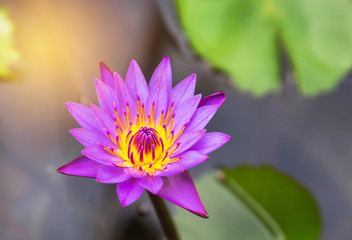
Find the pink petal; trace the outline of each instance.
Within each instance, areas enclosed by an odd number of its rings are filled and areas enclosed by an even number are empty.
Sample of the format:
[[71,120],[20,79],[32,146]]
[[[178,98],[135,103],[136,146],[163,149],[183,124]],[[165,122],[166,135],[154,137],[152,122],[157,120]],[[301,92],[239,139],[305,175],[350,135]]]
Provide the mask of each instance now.
[[101,61],[100,64],[101,80],[106,84],[112,88],[114,88],[113,72]]
[[115,92],[119,103],[118,104],[118,112],[123,119],[124,110],[125,112],[126,110],[126,103],[128,103],[130,108],[133,119],[136,117],[137,111],[137,107],[136,96],[131,96],[127,87],[125,83],[119,74],[115,73],[114,76]]
[[76,103],[70,102],[66,102],[66,105],[71,114],[75,119],[77,122],[81,127],[89,130],[98,132],[102,132],[94,116],[92,111],[89,107]]
[[64,174],[76,176],[89,177],[95,178],[99,169],[104,166],[105,165],[103,165],[84,156],[82,156],[76,159],[57,169],[57,172]]
[[180,159],[176,163],[180,165],[185,169],[189,169],[194,167],[202,163],[208,159],[209,157],[206,155],[202,153],[195,151],[186,151],[179,155]]
[[179,147],[169,156],[171,157],[176,157],[183,152],[187,150],[191,147],[202,138],[206,131],[205,129],[201,129],[199,130],[195,130],[182,134],[181,135],[176,141],[175,144],[180,143]]
[[104,183],[117,183],[125,181],[131,178],[131,176],[127,173],[120,167],[114,166],[105,166],[101,168],[100,168],[97,174],[96,181]]
[[137,180],[133,178],[117,184],[116,191],[117,189],[117,194],[122,206],[124,207],[129,205],[136,201],[142,194],[144,190],[144,188],[139,185]]
[[216,112],[219,107],[215,105],[212,105],[208,106],[204,106],[200,108],[198,108],[195,112],[186,128],[185,132],[196,129],[203,129],[208,123],[212,118]]
[[112,88],[100,80],[99,79],[95,79],[95,85],[99,103],[100,107],[110,116],[113,116],[114,114],[114,102],[115,104],[117,103],[117,99],[114,91],[113,88]]
[[167,165],[165,170],[158,170],[155,175],[159,176],[168,177],[175,176],[179,174],[184,172],[184,168],[176,162],[177,163],[172,163]]
[[174,111],[176,113],[175,117],[173,130],[174,130],[176,134],[180,131],[183,126],[190,120],[196,110],[198,105],[201,98],[200,94],[187,99],[180,104],[179,105]]
[[202,153],[207,154],[219,148],[226,143],[231,139],[231,137],[223,133],[217,132],[210,132],[212,133],[207,133],[195,144],[188,150],[191,150],[198,151]]
[[196,129],[203,129],[208,123],[209,122],[225,99],[225,95],[222,91],[218,93],[214,94],[206,97],[202,99],[201,100],[197,109],[191,119],[185,130],[185,132],[190,131]]
[[121,159],[116,156],[109,153],[105,151],[102,147],[98,146],[89,146],[82,150],[82,154],[91,159],[102,164],[109,165],[118,164],[122,164],[124,160]]
[[161,62],[155,70],[153,74],[149,83],[149,89],[155,85],[157,85],[157,81],[158,82],[161,80],[158,78],[162,78],[162,82],[166,82],[166,89],[169,93],[171,91],[172,85],[172,73],[170,60],[168,56],[165,56],[162,60]]
[[216,93],[203,98],[201,100],[199,103],[198,109],[199,108],[205,106],[211,105],[215,105],[220,106],[224,101],[226,97],[224,92],[222,91],[217,93]]
[[192,178],[188,171],[184,171],[186,172],[173,177],[167,177],[163,178],[164,184],[161,190],[156,194],[159,196],[193,213],[207,219],[208,215],[200,199],[195,186],[193,182]]
[[[105,133],[107,137],[109,132],[113,138],[116,139],[117,134],[116,130],[116,126],[113,120],[112,116],[110,116],[104,111],[95,105],[94,104],[90,104],[90,106],[93,112],[95,118],[101,128],[103,132],[106,132]],[[107,133],[106,131],[107,129],[108,131]]]
[[148,86],[146,82],[145,78],[140,68],[135,60],[132,60],[128,69],[125,80],[126,85],[130,92],[131,96],[131,97],[136,98],[136,96],[137,92],[140,97],[141,101],[141,102],[145,104],[148,96]]
[[106,147],[116,147],[116,145],[105,135],[99,133],[93,132],[89,130],[82,128],[74,128],[76,129],[71,129],[69,132],[83,145],[86,147],[89,146],[95,146],[99,144],[101,144]]
[[159,192],[163,185],[163,181],[161,177],[157,176],[150,176],[148,175],[143,178],[139,178],[138,181],[141,186],[149,191],[154,194],[158,194],[156,193]]
[[142,178],[146,176],[148,174],[144,171],[141,171],[134,167],[127,167],[123,169],[125,170],[125,171],[133,177],[136,178]]
[[196,74],[192,74],[186,78],[179,83],[172,89],[170,97],[170,102],[174,100],[175,100],[175,108],[177,108],[179,104],[183,102],[187,99],[193,96],[194,94],[195,87],[196,83]]
[[149,93],[146,108],[146,112],[148,115],[151,111],[152,104],[155,103],[155,124],[157,124],[158,120],[162,110],[163,111],[165,112],[167,107],[168,101],[168,95],[166,78],[164,74],[165,73],[160,73],[153,83],[154,84],[150,83],[149,88]]

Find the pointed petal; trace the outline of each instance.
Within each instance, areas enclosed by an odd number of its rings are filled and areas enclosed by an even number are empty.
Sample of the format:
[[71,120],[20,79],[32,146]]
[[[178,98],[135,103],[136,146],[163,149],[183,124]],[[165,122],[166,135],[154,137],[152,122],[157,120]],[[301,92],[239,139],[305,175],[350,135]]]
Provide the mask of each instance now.
[[128,180],[117,184],[116,191],[117,189],[117,194],[122,206],[124,207],[129,205],[136,201],[142,194],[144,190],[144,188],[139,185],[136,179],[133,178]]
[[208,123],[212,118],[216,112],[218,108],[219,107],[215,105],[212,105],[208,106],[204,106],[200,108],[198,108],[195,112],[186,128],[185,132],[188,131],[196,129],[203,129]]
[[161,113],[161,111],[166,111],[167,106],[168,102],[168,98],[167,83],[165,79],[164,73],[161,73],[158,78],[157,77],[153,83],[149,85],[149,93],[146,108],[146,114],[148,115],[151,111],[151,107],[154,101],[155,105],[155,123],[156,125],[158,121]]
[[121,167],[113,166],[105,166],[101,168],[100,168],[97,174],[96,181],[104,183],[117,183],[125,181],[131,178],[131,175],[130,175],[124,171]]
[[167,165],[165,170],[160,170],[156,171],[155,175],[164,177],[168,177],[175,176],[179,174],[184,172],[184,168],[176,162],[177,163],[172,163]]
[[212,118],[225,99],[225,95],[223,92],[219,92],[201,99],[201,100],[197,109],[191,119],[185,130],[185,132],[190,131],[196,129],[201,129],[205,127]]
[[156,194],[159,196],[193,213],[207,219],[208,215],[200,199],[192,179],[191,175],[186,170],[185,172],[176,176],[163,178],[164,184],[161,190]]
[[185,169],[189,169],[194,167],[202,163],[208,159],[209,157],[206,155],[202,153],[195,151],[187,151],[185,152],[184,152],[178,156],[181,159],[176,162],[176,163],[180,165]]
[[[172,85],[172,73],[170,60],[168,56],[165,56],[162,60],[158,66],[155,70],[153,74],[149,83],[149,89],[153,86],[157,84],[158,81],[162,81],[166,83],[166,89],[169,93],[171,91]],[[158,79],[161,78],[162,80]]]
[[135,60],[132,60],[128,69],[125,80],[126,85],[130,92],[131,96],[131,97],[136,98],[136,94],[140,95],[141,102],[145,104],[148,96],[148,86],[146,82],[145,78],[140,68]]
[[95,85],[99,103],[100,107],[110,116],[113,116],[114,114],[114,102],[116,106],[117,100],[114,90],[112,88],[100,80],[99,79],[95,79]]
[[173,102],[171,101],[175,100],[175,108],[177,108],[179,104],[183,102],[187,99],[193,96],[194,94],[195,87],[196,83],[196,74],[192,74],[186,78],[176,85],[172,90],[170,96],[170,100],[168,101]]
[[95,146],[99,144],[100,144],[106,147],[116,147],[116,145],[105,135],[98,133],[82,128],[74,128],[76,129],[71,129],[69,132],[83,145],[86,147],[89,146]]
[[101,132],[101,130],[94,116],[92,111],[89,107],[76,103],[70,102],[66,102],[66,105],[69,111],[74,118],[81,127],[92,131]]
[[181,135],[175,142],[175,144],[180,143],[179,147],[169,156],[171,157],[176,157],[183,152],[187,150],[191,147],[202,138],[206,131],[205,129],[200,129],[202,130],[195,130],[182,134]]
[[112,88],[114,88],[113,72],[101,61],[100,60],[100,65],[101,79],[103,82]]
[[181,130],[181,129],[191,118],[195,112],[201,98],[200,94],[187,99],[180,104],[179,105],[174,111],[175,113],[174,125],[173,129],[176,133]]
[[95,178],[99,169],[104,166],[104,165],[90,159],[84,156],[82,156],[76,159],[57,169],[57,172],[64,174],[76,176],[89,177]]
[[137,107],[136,96],[131,96],[127,87],[125,83],[118,73],[114,73],[115,95],[116,94],[118,101],[118,111],[119,114],[123,119],[123,115],[126,110],[126,104],[128,103],[129,106],[131,111],[132,118],[135,119],[137,111]]
[[223,133],[217,132],[210,132],[212,133],[207,133],[195,144],[188,150],[191,150],[198,151],[204,154],[207,154],[219,148],[226,143],[231,139],[231,137]]
[[201,99],[201,102],[200,100],[198,108],[205,106],[212,105],[216,105],[220,106],[224,101],[226,97],[224,92],[222,91],[219,92],[211,95],[210,95]]
[[149,191],[154,194],[158,194],[156,193],[159,192],[163,185],[163,181],[161,177],[157,176],[150,176],[148,175],[143,178],[139,178],[138,181],[141,186]]
[[116,130],[116,126],[113,120],[112,116],[110,116],[104,111],[95,105],[94,104],[90,104],[90,106],[93,112],[93,114],[95,118],[102,130],[106,135],[108,137],[109,137],[108,134],[109,132],[113,138],[116,139],[117,134]]
[[121,164],[125,161],[121,159],[120,158],[105,151],[102,147],[98,146],[90,146],[88,147],[87,147],[82,150],[82,154],[91,159],[102,164],[108,165]]

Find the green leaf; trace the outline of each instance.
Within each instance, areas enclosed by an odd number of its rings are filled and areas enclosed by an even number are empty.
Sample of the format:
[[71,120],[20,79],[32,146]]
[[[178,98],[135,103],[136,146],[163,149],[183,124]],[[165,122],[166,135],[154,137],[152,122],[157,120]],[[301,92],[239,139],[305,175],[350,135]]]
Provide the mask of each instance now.
[[321,223],[320,216],[316,202],[310,193],[301,185],[292,178],[271,167],[267,166],[255,167],[245,165],[232,169],[224,169],[225,179],[224,183],[226,187],[238,197],[262,222],[274,239],[283,234],[286,240],[309,240],[318,239],[321,229]]
[[238,88],[252,93],[259,96],[272,92],[277,92],[280,88],[280,72],[278,43],[282,44],[285,48],[291,61],[296,78],[297,85],[303,94],[311,96],[333,89],[352,66],[352,6],[349,0],[247,0],[177,0],[179,15],[184,30],[196,52],[205,58],[215,67],[228,73],[234,80]]
[[175,208],[175,221],[182,240],[215,240],[227,240],[231,239],[248,240],[271,240],[270,234],[262,224],[240,200],[234,197],[232,193],[227,190],[221,183],[217,181],[214,173],[204,175],[200,180],[196,182],[197,189],[205,206],[210,218],[206,219],[200,218],[181,208]]
[[19,57],[18,52],[15,48],[14,46],[13,25],[9,17],[7,12],[4,8],[0,8],[0,78],[9,78],[13,76],[11,69],[12,64],[17,61]]

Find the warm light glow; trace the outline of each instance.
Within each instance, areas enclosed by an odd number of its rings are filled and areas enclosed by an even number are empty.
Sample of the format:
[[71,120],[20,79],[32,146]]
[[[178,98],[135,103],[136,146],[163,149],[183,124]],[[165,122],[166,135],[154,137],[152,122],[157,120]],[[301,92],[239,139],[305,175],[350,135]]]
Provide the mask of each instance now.
[[17,61],[19,57],[18,51],[15,49],[14,42],[14,38],[13,34],[14,26],[7,12],[4,8],[0,8],[0,77],[3,78],[7,78],[12,76],[11,71],[11,67],[13,63]]

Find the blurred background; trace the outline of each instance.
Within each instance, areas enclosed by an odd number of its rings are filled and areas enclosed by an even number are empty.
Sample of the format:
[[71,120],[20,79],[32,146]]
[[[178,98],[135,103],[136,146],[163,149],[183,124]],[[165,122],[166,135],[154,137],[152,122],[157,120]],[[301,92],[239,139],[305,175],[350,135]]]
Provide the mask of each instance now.
[[234,166],[241,163],[260,164],[264,163],[273,165],[294,177],[311,191],[318,201],[324,225],[321,239],[347,240],[352,238],[352,131],[352,75],[346,75],[335,90],[313,98],[305,98],[296,92],[291,75],[287,73],[280,93],[267,95],[259,98],[238,90],[228,76],[211,68],[209,64],[193,53],[181,29],[173,3],[168,1],[138,0],[78,0],[74,1],[62,0],[0,0],[0,7],[6,9],[14,27],[14,45],[18,52],[18,60],[11,65],[11,74],[0,78],[0,239],[136,239],[142,235],[146,239],[159,239],[161,231],[146,195],[128,208],[121,207],[113,185],[106,185],[82,178],[64,176],[55,172],[57,168],[79,156],[82,147],[67,131],[78,126],[65,107],[65,101],[97,104],[93,79],[100,76],[98,61],[102,60],[113,70],[124,76],[131,59],[136,59],[148,80],[159,62],[167,54],[171,59],[174,85],[192,73],[197,73],[197,92],[206,95],[223,90],[228,98],[207,127],[209,131],[224,132],[232,136],[232,140],[219,150],[211,154],[209,161],[190,171],[196,179],[209,170],[223,166]]

